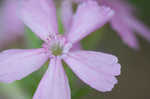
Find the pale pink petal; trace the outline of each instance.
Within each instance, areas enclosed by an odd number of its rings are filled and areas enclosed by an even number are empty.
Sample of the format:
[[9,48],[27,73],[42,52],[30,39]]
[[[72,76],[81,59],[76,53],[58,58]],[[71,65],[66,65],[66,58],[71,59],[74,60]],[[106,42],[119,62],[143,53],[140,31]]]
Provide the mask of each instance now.
[[17,39],[19,39],[17,38],[23,36],[24,32],[24,25],[19,18],[16,13],[17,7],[17,1],[15,0],[5,0],[2,2],[2,6],[0,8],[0,46],[6,45],[7,44]]
[[17,15],[17,2],[18,1],[14,0],[9,1],[11,0],[4,0],[6,1],[2,2],[2,5],[0,11],[1,11],[0,15],[1,13],[0,18],[1,16],[1,22],[0,20],[1,28],[0,26],[1,30],[0,28],[1,32],[5,33],[4,32],[10,33],[8,34],[14,33],[14,36],[16,32],[16,35],[22,35],[24,32],[24,26],[23,24]]
[[128,22],[127,20],[129,26],[133,28],[132,29],[137,31],[138,34],[142,36],[149,41],[150,41],[150,29],[141,22],[135,18],[133,17],[128,18]]
[[73,14],[72,3],[70,0],[65,0],[62,2],[61,9],[61,19],[66,33],[69,31],[71,26]]
[[68,40],[72,42],[72,43],[76,43],[77,42],[86,36],[90,34],[90,33],[104,25],[112,16],[114,12],[108,7],[104,6],[101,6],[101,7],[94,1],[90,1],[82,3],[81,2],[81,6],[80,4],[75,15],[73,18],[72,26],[68,35]]
[[93,88],[94,88],[99,91],[105,92],[107,91],[111,91],[114,86],[117,82],[117,79],[114,77],[120,75],[120,67],[121,69],[119,62],[118,64],[118,60],[115,56],[103,53],[98,52],[86,51],[78,51],[70,53],[69,53],[68,57],[63,58],[68,65],[75,73],[78,77]]
[[21,2],[19,10],[19,14],[24,23],[32,29],[32,31],[36,33],[41,39],[46,41],[48,39],[49,35],[51,35],[57,33],[58,33],[58,29],[56,15],[56,11],[55,6],[53,2],[53,0],[38,0],[40,1],[34,0],[21,0]]
[[116,32],[117,30],[117,32],[120,36],[124,42],[126,44],[132,48],[137,49],[139,48],[138,42],[132,28],[128,26],[130,25],[126,24],[127,19],[126,21],[123,21],[123,19],[116,15],[112,18],[112,19],[111,23],[112,27]]
[[7,50],[0,53],[0,82],[3,82],[10,83],[16,80],[19,80],[25,77],[31,73],[37,70],[45,63],[48,58],[46,54],[45,55],[45,50],[41,48],[41,49],[24,50],[15,49],[11,50]]
[[138,49],[139,47],[136,37],[133,33],[136,31],[138,34],[142,36],[149,41],[150,41],[150,29],[147,28],[149,27],[146,27],[143,23],[136,19],[136,17],[134,17],[133,13],[135,9],[135,8],[126,2],[124,1],[126,0],[112,0],[110,1],[106,0],[102,0],[101,3],[111,7],[116,12],[113,18],[112,17],[112,22],[111,22],[113,29],[117,31],[122,38],[125,43],[131,47],[135,49]]
[[[73,2],[75,2],[75,3],[82,3],[82,2],[86,2],[91,0],[73,0]],[[94,1],[94,0],[93,1]],[[96,0],[95,0],[96,1]]]
[[61,61],[58,57],[57,59],[51,59],[50,64],[47,71],[42,79],[36,92],[33,98],[34,99],[71,99],[70,94],[70,90],[67,77],[66,76],[65,72],[62,65]]
[[72,46],[71,51],[75,51],[80,50],[82,49],[82,45],[78,42],[79,43],[75,43],[73,47]]
[[115,9],[115,14],[120,14],[122,16],[126,16],[128,14],[132,15],[130,14],[132,14],[134,9],[133,6],[134,5],[131,5],[124,0],[99,0],[100,2],[100,4],[110,6],[114,11]]

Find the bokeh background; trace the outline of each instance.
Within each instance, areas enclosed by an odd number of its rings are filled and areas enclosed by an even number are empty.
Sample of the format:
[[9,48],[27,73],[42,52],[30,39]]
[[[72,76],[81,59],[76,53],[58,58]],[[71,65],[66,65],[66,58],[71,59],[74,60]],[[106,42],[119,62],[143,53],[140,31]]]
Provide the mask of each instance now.
[[[119,61],[122,66],[122,72],[120,76],[118,78],[118,83],[115,87],[111,92],[103,93],[97,91],[91,88],[78,79],[72,72],[64,63],[64,65],[67,75],[68,75],[72,93],[72,99],[150,99],[150,46],[150,42],[148,42],[139,36],[137,34],[137,39],[138,37],[140,45],[140,49],[137,51],[134,50],[125,45],[115,31],[113,31],[109,25],[110,24],[107,24],[102,28],[93,33],[82,41],[81,43],[84,49],[88,50],[92,50],[104,52],[109,53],[116,55],[119,59]],[[17,81],[11,84],[8,84],[0,83],[0,99],[32,99],[32,97],[37,87],[40,80],[44,73],[47,68],[47,62],[41,69],[33,73],[27,77],[19,81]],[[41,47],[42,41],[41,41],[27,28],[26,27],[24,37],[22,37],[18,39],[10,44],[2,48],[0,48],[1,51],[5,49],[12,48],[36,48]],[[150,27],[150,0],[129,0],[129,3],[131,3],[138,8],[136,16],[142,21]],[[62,26],[60,22],[59,23],[60,32],[62,32]],[[0,0],[0,6],[1,4],[1,0]],[[59,18],[59,13],[58,16]]]

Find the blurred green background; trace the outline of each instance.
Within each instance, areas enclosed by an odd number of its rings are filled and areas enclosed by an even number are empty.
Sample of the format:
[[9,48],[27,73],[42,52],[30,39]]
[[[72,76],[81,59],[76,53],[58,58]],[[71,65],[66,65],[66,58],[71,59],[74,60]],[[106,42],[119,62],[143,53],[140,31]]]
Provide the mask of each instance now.
[[[139,39],[140,46],[140,50],[136,51],[132,49],[125,45],[115,31],[113,31],[107,23],[104,27],[98,30],[91,35],[86,38],[81,42],[84,49],[89,50],[99,51],[109,53],[111,53],[115,55],[119,58],[119,61],[122,66],[122,72],[120,76],[118,78],[118,83],[112,91],[107,93],[102,93],[95,90],[91,88],[78,79],[67,66],[64,66],[68,75],[72,93],[72,99],[150,99],[150,47],[150,43],[145,40],[139,36],[136,37]],[[6,84],[0,83],[0,99],[32,99],[32,97],[44,72],[45,72],[48,63],[47,63],[38,71],[33,73],[29,76],[19,81],[17,81],[11,84]],[[5,48],[5,49],[10,48],[36,48],[41,47],[42,42],[27,28],[26,27],[25,39],[21,38],[16,42],[14,42]],[[150,27],[150,0],[130,0],[129,2],[136,6],[138,9],[137,13],[138,11],[137,17]],[[60,31],[62,31],[62,27],[61,24],[59,25]]]

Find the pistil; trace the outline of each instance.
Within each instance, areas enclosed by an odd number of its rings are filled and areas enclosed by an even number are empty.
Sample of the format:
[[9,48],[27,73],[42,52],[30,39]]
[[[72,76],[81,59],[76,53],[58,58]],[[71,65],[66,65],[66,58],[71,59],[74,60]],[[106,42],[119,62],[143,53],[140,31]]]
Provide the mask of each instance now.
[[61,46],[59,45],[61,44],[54,44],[53,46],[52,44],[50,51],[51,49],[51,51],[54,56],[58,56],[62,55],[63,51],[63,47]]

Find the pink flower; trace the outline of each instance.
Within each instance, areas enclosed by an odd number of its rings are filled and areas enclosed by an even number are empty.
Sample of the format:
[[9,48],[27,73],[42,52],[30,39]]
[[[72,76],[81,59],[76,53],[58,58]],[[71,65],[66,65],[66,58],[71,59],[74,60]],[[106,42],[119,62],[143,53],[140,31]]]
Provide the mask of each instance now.
[[18,17],[16,12],[17,8],[17,0],[4,0],[2,3],[2,5],[0,9],[0,20],[1,18],[0,23],[0,47],[3,47],[8,44],[22,36],[23,36],[24,32],[24,26],[20,19]]
[[[124,2],[125,0],[93,0],[98,2],[101,4],[99,5],[103,5],[111,7],[115,12],[115,13],[111,20],[110,19],[110,23],[113,29],[117,31],[117,32],[124,42],[126,44],[132,48],[137,49],[139,48],[139,45],[136,37],[134,33],[135,30],[136,32],[136,33],[142,36],[149,41],[150,41],[150,29],[149,29],[141,22],[137,19],[135,17],[133,14],[133,8],[128,4],[126,3],[128,2]],[[89,0],[72,0],[77,3],[91,1]],[[90,0],[92,1],[94,1],[92,0]]]
[[10,83],[16,80],[19,80],[33,72],[39,69],[46,61],[50,59],[50,63],[48,69],[45,74],[40,83],[33,98],[34,99],[69,99],[71,98],[70,94],[70,90],[67,78],[61,62],[63,59],[67,63],[72,70],[81,80],[97,90],[102,92],[111,91],[114,86],[117,82],[116,76],[120,75],[120,65],[118,62],[118,58],[112,55],[98,52],[79,50],[75,51],[71,50],[76,43],[96,29],[100,27],[108,21],[113,15],[113,11],[105,6],[99,7],[97,3],[92,1],[84,3],[79,6],[75,15],[73,16],[71,26],[70,28],[66,28],[68,32],[64,35],[58,35],[58,29],[56,17],[56,10],[52,0],[42,0],[37,2],[37,0],[22,0],[20,7],[21,7],[19,12],[21,17],[25,24],[31,28],[33,32],[35,32],[44,42],[43,47],[38,49],[23,50],[17,49],[7,50],[0,53],[0,81],[3,82]]
[[125,2],[122,1],[124,0],[102,0],[99,2],[103,4],[101,5],[105,5],[110,6],[114,11],[115,9],[115,14],[111,20],[110,22],[113,29],[116,30],[124,42],[125,43],[129,46],[135,49],[138,49],[139,47],[139,46],[138,42],[134,33],[135,30],[136,32],[136,33],[142,36],[149,41],[150,41],[150,29],[147,28],[147,27],[134,17],[133,12],[133,10],[131,6]]

